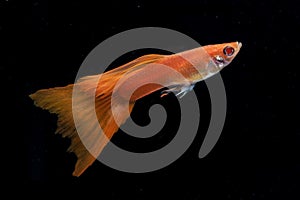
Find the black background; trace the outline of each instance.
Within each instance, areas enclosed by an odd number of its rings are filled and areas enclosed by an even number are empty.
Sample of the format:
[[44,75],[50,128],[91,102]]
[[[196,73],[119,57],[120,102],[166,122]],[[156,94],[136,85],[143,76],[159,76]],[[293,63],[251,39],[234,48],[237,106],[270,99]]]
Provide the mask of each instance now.
[[[69,194],[85,193],[87,199],[94,195],[102,199],[156,199],[160,198],[197,199],[298,199],[300,186],[300,170],[299,89],[296,85],[300,75],[296,73],[299,63],[299,27],[300,23],[299,6],[291,1],[224,1],[117,1],[34,1],[19,1],[9,0],[0,2],[0,19],[1,47],[4,51],[0,67],[4,98],[14,105],[6,118],[10,120],[10,131],[6,132],[11,138],[7,144],[16,146],[16,155],[10,156],[7,167],[13,169],[9,180],[28,189],[32,196],[40,192],[47,194],[65,191]],[[221,72],[226,89],[228,103],[226,123],[220,139],[215,147],[207,157],[199,159],[198,154],[209,120],[209,95],[204,82],[198,83],[195,90],[199,98],[202,118],[198,135],[192,145],[182,157],[168,167],[154,172],[142,174],[133,174],[116,171],[96,162],[79,178],[71,176],[76,159],[74,155],[66,152],[70,141],[53,134],[56,127],[56,116],[33,106],[28,95],[39,89],[66,85],[74,81],[77,71],[84,59],[93,48],[107,38],[122,31],[143,26],[165,27],[179,31],[193,38],[203,45],[235,41],[241,41],[243,45],[241,52],[229,66]],[[138,102],[133,112],[133,116],[141,124],[148,124],[147,107],[154,103],[165,104],[171,114],[170,121],[158,137],[146,141],[135,141],[118,132],[113,141],[135,151],[161,147],[172,139],[172,125],[176,124],[178,115],[175,98],[171,96],[161,100],[158,94],[153,94]],[[112,67],[129,61],[145,53],[160,52],[153,50],[146,50],[127,54],[115,62]]]

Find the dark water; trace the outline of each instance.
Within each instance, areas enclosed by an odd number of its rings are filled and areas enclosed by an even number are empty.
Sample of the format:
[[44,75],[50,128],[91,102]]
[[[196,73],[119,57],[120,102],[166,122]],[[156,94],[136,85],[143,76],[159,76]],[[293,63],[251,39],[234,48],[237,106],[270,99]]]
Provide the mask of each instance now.
[[[84,1],[38,1],[18,2],[10,0],[0,2],[1,13],[0,33],[5,33],[1,39],[5,48],[4,58],[1,62],[1,71],[4,86],[13,86],[6,93],[12,100],[15,115],[9,115],[11,133],[15,133],[8,144],[16,149],[16,155],[10,156],[11,164],[7,167],[14,169],[9,180],[17,185],[29,187],[31,192],[41,191],[47,194],[61,191],[70,186],[74,190],[67,190],[71,195],[74,191],[97,195],[103,199],[155,199],[159,198],[198,199],[298,199],[300,184],[300,158],[299,99],[299,76],[297,72],[300,46],[298,29],[300,24],[299,5],[293,1],[236,1],[131,1],[88,2]],[[74,82],[77,71],[85,57],[94,47],[107,38],[122,31],[143,26],[165,27],[179,31],[193,38],[203,45],[241,40],[243,44],[242,50],[230,66],[221,72],[226,89],[228,104],[225,126],[219,141],[210,154],[202,160],[197,157],[209,120],[209,101],[208,92],[204,83],[198,83],[195,89],[201,103],[201,121],[198,135],[189,150],[178,160],[164,169],[150,173],[140,174],[123,173],[109,168],[96,161],[79,179],[71,176],[76,159],[73,154],[65,153],[70,141],[53,134],[56,127],[56,116],[33,106],[27,95],[39,89],[65,85]],[[163,133],[152,140],[146,141],[131,140],[118,132],[114,139],[115,143],[124,145],[137,151],[143,151],[148,148],[158,148],[167,143],[173,136],[169,128],[165,128]],[[133,113],[140,124],[147,123],[147,115],[141,111],[154,102],[159,102],[158,94],[154,94],[139,102]],[[132,60],[142,51],[120,58],[115,65]],[[169,97],[161,102],[170,105],[174,99]],[[177,120],[175,110],[170,121]],[[172,127],[172,122],[166,125]]]

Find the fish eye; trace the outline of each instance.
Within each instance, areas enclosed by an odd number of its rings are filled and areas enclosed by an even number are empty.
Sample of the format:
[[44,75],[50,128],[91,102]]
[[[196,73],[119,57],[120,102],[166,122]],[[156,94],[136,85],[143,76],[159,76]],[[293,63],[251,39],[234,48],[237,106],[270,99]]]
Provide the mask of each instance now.
[[233,55],[235,51],[233,47],[227,46],[223,49],[223,53],[227,56],[232,56]]

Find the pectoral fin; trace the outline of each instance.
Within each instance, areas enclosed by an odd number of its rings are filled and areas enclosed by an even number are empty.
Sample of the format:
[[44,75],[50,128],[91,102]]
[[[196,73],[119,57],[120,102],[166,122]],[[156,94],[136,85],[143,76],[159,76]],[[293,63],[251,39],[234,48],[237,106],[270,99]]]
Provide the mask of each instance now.
[[194,88],[195,84],[190,84],[192,85],[182,85],[170,86],[169,89],[165,90],[164,89],[161,93],[161,97],[162,97],[172,92],[176,95],[174,96],[179,96],[179,98],[182,98],[184,96],[190,91]]

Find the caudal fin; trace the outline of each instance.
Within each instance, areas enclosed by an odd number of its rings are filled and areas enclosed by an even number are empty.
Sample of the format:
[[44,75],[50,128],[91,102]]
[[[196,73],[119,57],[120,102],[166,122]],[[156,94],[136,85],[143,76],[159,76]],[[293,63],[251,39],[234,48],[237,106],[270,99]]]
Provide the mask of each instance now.
[[[104,134],[110,139],[119,128],[117,124],[116,124],[112,115],[111,106],[111,93],[103,93],[103,95],[95,101],[95,105],[91,105],[87,103],[90,96],[83,92],[75,97],[78,98],[77,105],[74,109],[80,109],[80,114],[78,122],[78,127],[85,127],[85,130],[81,131],[81,135],[79,136],[75,127],[72,110],[72,98],[73,85],[69,85],[67,86],[40,90],[30,96],[34,101],[36,106],[40,107],[58,115],[57,130],[55,131],[63,136],[71,139],[71,144],[67,151],[74,152],[77,157],[77,160],[73,174],[75,176],[79,176],[95,161],[95,157],[87,150],[86,145],[92,146],[95,152],[101,153],[108,141],[107,139],[99,136],[101,134],[96,127],[100,124]],[[127,115],[120,110],[120,120],[124,123],[128,117]],[[133,109],[134,104],[133,102],[129,104],[129,113]],[[94,118],[91,114],[95,108],[97,118]],[[118,104],[122,110],[122,102],[116,102],[113,104]],[[96,77],[90,77],[84,81],[92,81],[89,79],[93,79]],[[82,144],[82,138],[84,142],[89,144]]]
[[[73,174],[75,176],[79,176],[97,159],[92,155],[99,155],[107,143],[108,141],[119,128],[112,114],[112,105],[117,114],[117,119],[118,123],[124,123],[133,109],[134,102],[130,102],[128,107],[128,102],[123,102],[122,98],[114,97],[112,99],[112,93],[115,85],[119,79],[127,73],[136,70],[143,65],[154,61],[162,57],[161,55],[148,55],[139,58],[127,64],[103,74],[84,77],[74,86],[79,86],[79,91],[75,97],[77,104],[72,106],[73,91],[74,85],[72,84],[65,87],[59,87],[39,90],[35,93],[30,95],[30,98],[34,100],[35,105],[58,115],[57,130],[55,131],[63,136],[71,139],[71,144],[67,151],[74,152],[77,157],[77,160]],[[79,110],[79,120],[75,121],[78,123],[76,127],[84,127],[84,131],[81,131],[81,135],[79,136],[75,127],[73,116],[74,109]],[[99,123],[103,132],[107,138],[99,137],[100,134],[98,129]],[[88,103],[91,96],[95,99],[95,104]],[[86,145],[93,149],[93,153],[92,154],[87,150]],[[96,111],[96,119],[91,113]],[[124,112],[124,109],[129,109],[129,112]],[[100,75],[102,77],[98,83]],[[84,140],[84,145],[82,140]]]

